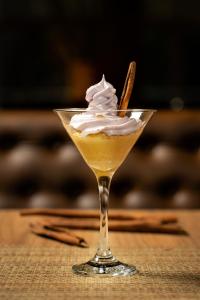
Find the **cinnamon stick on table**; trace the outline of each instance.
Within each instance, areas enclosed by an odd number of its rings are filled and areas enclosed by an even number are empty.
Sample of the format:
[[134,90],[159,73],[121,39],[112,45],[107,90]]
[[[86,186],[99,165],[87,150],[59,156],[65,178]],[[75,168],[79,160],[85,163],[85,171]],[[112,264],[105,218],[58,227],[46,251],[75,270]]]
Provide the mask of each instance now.
[[[99,218],[99,212],[97,211],[92,210],[90,211],[86,210],[82,210],[58,209],[50,209],[46,208],[34,209],[30,208],[32,209],[23,209],[20,211],[20,215],[23,216],[39,215],[44,216],[51,216],[51,217],[55,216],[59,217],[76,218]],[[138,216],[134,215],[129,212],[125,213],[127,212],[110,211],[109,214],[109,219],[112,220],[157,220],[161,222],[162,224],[173,223],[177,221],[177,218],[174,216],[169,214],[164,216],[158,215],[155,216],[151,215],[144,215]]]
[[[86,229],[99,230],[99,222],[95,220],[85,220],[75,219],[71,220],[63,219],[45,219],[39,221],[31,222],[30,226],[32,233],[52,239],[56,240],[60,242],[81,247],[88,247],[87,242],[82,238],[76,235],[72,232],[66,228],[77,229]],[[162,224],[158,221],[154,220],[148,221],[135,220],[131,220],[119,221],[114,220],[110,221],[109,230],[118,231],[138,232],[155,233],[183,234],[188,234],[179,225],[175,224]]]
[[78,236],[66,229],[54,227],[49,227],[48,225],[44,226],[45,225],[38,222],[34,222],[36,223],[31,223],[30,226],[32,233],[42,236],[50,238],[67,244],[74,245],[82,247],[88,247],[88,245],[86,241],[81,237]]
[[[140,232],[152,232],[159,233],[182,234],[186,234],[186,231],[182,229],[179,225],[175,224],[163,224],[157,220],[146,220],[148,221],[142,220],[126,220],[122,221],[112,220],[109,223],[109,230],[113,231],[117,231]],[[72,220],[64,219],[44,219],[41,224],[45,227],[52,228],[57,227],[55,228],[61,227],[73,229],[79,229],[98,230],[99,228],[99,221],[92,220],[70,219]]]
[[[94,219],[100,215],[94,211],[84,211],[84,215],[82,213],[80,218],[81,211],[63,210],[53,210],[48,210],[34,210],[35,214],[51,216],[51,217],[34,221],[33,220],[30,224],[31,231],[35,234],[46,237],[65,243],[82,247],[89,247],[85,240],[69,230],[70,229],[78,229],[99,230],[99,220]],[[109,223],[109,230],[114,231],[118,231],[156,233],[183,234],[188,234],[178,225],[174,223],[178,220],[172,216],[163,217],[145,216],[135,217],[131,215],[127,215],[123,214],[123,219],[120,220],[121,214],[117,212],[112,212],[115,214],[111,215],[115,218],[118,217],[120,218],[118,219],[111,219]],[[33,210],[25,211],[21,215],[32,215]],[[52,216],[57,216],[63,215],[63,211],[65,218],[53,218]],[[91,218],[83,219],[84,216]],[[66,218],[66,215],[72,217],[70,218]],[[125,219],[126,216],[130,219]],[[78,216],[78,219],[74,218]]]

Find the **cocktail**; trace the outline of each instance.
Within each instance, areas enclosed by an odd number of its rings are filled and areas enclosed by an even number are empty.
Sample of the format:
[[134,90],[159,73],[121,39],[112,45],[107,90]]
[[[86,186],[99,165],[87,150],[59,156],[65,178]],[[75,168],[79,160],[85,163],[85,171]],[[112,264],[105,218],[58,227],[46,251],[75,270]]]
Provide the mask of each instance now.
[[108,243],[108,204],[110,185],[113,175],[126,158],[128,154],[138,139],[153,114],[154,110],[130,109],[118,109],[117,100],[113,86],[107,82],[103,76],[102,80],[97,84],[89,88],[86,93],[86,99],[89,103],[88,109],[59,109],[55,110],[61,120],[64,127],[85,161],[95,174],[98,183],[100,207],[100,236],[99,245],[96,253],[92,259],[87,262],[72,267],[74,273],[86,276],[92,276],[96,275],[103,276],[119,276],[132,275],[136,273],[136,267],[123,263],[113,256]]

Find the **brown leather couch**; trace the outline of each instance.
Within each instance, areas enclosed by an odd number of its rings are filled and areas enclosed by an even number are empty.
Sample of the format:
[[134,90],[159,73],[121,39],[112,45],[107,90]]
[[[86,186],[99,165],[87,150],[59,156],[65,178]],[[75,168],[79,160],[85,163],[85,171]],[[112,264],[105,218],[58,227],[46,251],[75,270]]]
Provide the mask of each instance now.
[[[0,111],[0,208],[33,207],[50,207],[91,208],[98,207],[97,188],[94,176],[85,164],[80,155],[70,141],[57,116],[52,111]],[[152,119],[126,161],[113,178],[110,201],[110,206],[117,208],[195,208],[200,207],[200,118],[199,111],[185,111],[179,112],[159,111]]]

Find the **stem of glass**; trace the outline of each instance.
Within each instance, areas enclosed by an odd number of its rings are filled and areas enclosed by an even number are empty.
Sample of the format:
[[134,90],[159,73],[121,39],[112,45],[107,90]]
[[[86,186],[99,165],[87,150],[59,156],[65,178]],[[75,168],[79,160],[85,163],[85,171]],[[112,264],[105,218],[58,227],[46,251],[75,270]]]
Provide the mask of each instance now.
[[100,258],[104,258],[104,259],[113,257],[109,247],[108,236],[108,207],[109,195],[111,179],[113,177],[109,176],[100,176],[98,177],[97,177],[99,193],[100,207],[100,237],[99,246],[97,250],[97,254],[96,255]]

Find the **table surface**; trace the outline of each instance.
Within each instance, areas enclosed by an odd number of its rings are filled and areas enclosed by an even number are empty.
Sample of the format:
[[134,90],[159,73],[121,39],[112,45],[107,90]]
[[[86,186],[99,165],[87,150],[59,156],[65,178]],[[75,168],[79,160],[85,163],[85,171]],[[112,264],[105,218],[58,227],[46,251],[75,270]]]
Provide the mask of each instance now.
[[67,245],[51,240],[36,236],[30,232],[28,224],[34,219],[41,219],[41,217],[31,216],[21,217],[17,211],[11,210],[1,210],[0,216],[0,299],[72,299],[149,299],[200,299],[200,228],[199,224],[200,210],[150,211],[129,211],[130,214],[139,215],[163,215],[168,214],[177,216],[180,224],[188,232],[188,236],[180,235],[145,233],[109,232],[110,244],[113,254],[121,260],[136,265],[139,271],[137,275],[126,277],[99,278],[95,277],[83,277],[75,275],[71,272],[71,266],[76,263],[84,262],[91,258],[95,253],[99,235],[97,231],[76,231],[76,233],[84,237],[88,242],[90,247],[86,249]]

